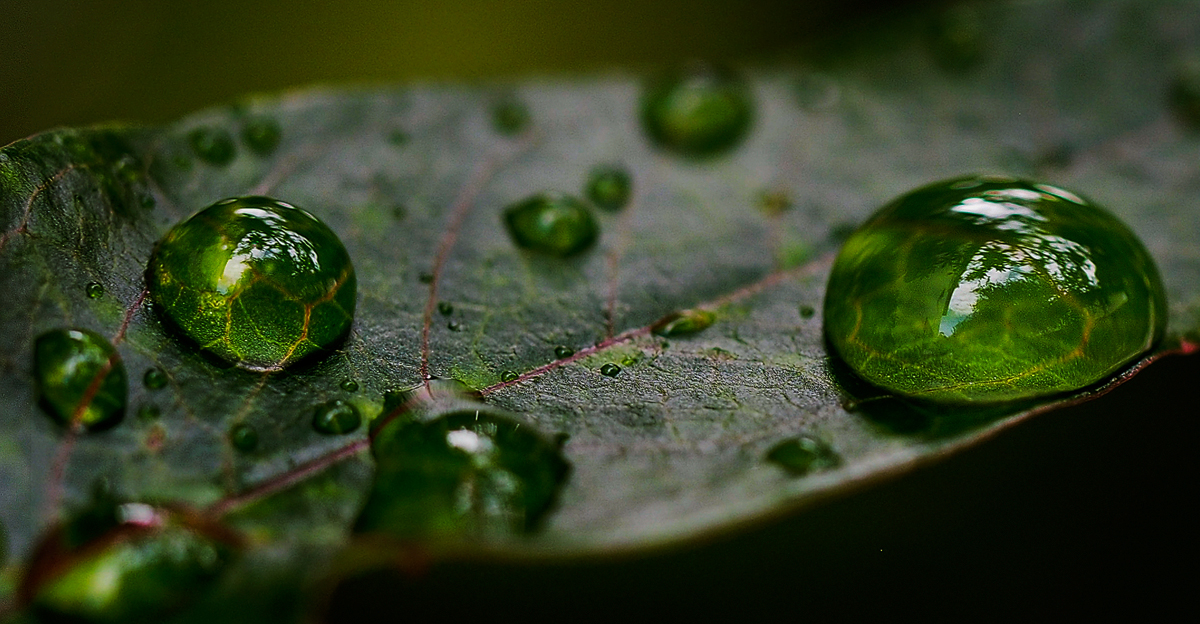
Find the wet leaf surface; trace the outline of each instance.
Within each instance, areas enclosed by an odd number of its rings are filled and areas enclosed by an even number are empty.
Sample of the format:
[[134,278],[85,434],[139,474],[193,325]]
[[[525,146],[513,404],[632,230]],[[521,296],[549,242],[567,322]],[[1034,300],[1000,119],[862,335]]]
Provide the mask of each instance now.
[[[309,580],[294,563],[315,549],[321,562],[344,543],[373,484],[368,426],[331,436],[312,427],[315,407],[343,400],[369,420],[388,412],[386,394],[419,385],[426,376],[459,379],[493,407],[562,440],[571,475],[539,532],[504,545],[524,555],[584,554],[673,542],[802,505],[979,442],[1010,424],[1077,398],[974,411],[935,409],[878,397],[826,353],[820,311],[830,260],[848,230],[887,200],[928,182],[971,172],[1011,173],[1081,191],[1131,225],[1159,264],[1171,303],[1168,336],[1160,353],[1191,348],[1185,337],[1200,328],[1200,226],[1191,199],[1200,185],[1199,136],[1170,105],[1176,67],[1197,49],[1200,11],[1178,2],[1054,2],[980,7],[982,46],[968,45],[964,63],[946,61],[955,48],[931,42],[925,16],[871,33],[871,43],[848,42],[836,61],[746,71],[755,104],[754,122],[742,144],[723,156],[693,162],[656,149],[638,126],[639,77],[620,75],[486,87],[450,86],[358,91],[305,91],[202,112],[165,128],[112,127],[55,131],[12,144],[0,152],[0,266],[8,299],[1,309],[0,514],[12,562],[28,555],[36,539],[63,511],[84,506],[99,475],[124,499],[189,505],[223,518],[257,544],[216,594],[234,587],[293,587]],[[268,375],[228,367],[177,339],[144,294],[144,272],[155,242],[173,225],[220,199],[265,194],[302,207],[327,223],[347,247],[358,275],[358,305],[351,332],[332,353]],[[111,338],[131,379],[125,420],[108,431],[76,434],[50,419],[38,405],[32,351],[36,335],[71,326]],[[600,238],[570,258],[534,253],[516,246],[503,225],[503,209],[538,192],[584,196],[591,171],[616,164],[629,173],[633,195],[620,213],[592,209]],[[807,438],[835,457],[799,477],[764,459],[779,443]],[[686,309],[713,313],[712,324],[691,334],[656,336],[663,318]],[[521,101],[529,121],[497,130],[493,103]],[[254,449],[236,450],[229,431],[247,424],[258,433]],[[153,368],[165,374],[165,386],[138,383]],[[818,68],[821,107],[807,105]],[[278,590],[261,601],[294,599],[295,590]]]

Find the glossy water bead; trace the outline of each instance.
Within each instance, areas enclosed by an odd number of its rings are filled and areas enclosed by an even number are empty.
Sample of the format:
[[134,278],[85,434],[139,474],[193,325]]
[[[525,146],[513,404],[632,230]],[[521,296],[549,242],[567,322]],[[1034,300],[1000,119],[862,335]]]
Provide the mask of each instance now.
[[836,352],[864,379],[898,394],[944,403],[984,403],[1017,400],[1075,390],[1103,380],[1152,347],[1163,336],[1167,311],[1163,286],[1153,260],[1131,230],[1108,212],[1073,193],[1051,185],[994,177],[966,177],[932,184],[899,197],[878,211],[847,240],[834,264],[826,293],[824,317],[826,335]]
[[239,366],[254,370],[276,370],[329,346],[348,331],[356,305],[356,275],[346,249],[330,228],[306,211],[267,197],[244,197],[219,201],[171,229],[156,247],[147,270],[150,296],[175,326],[199,346]]

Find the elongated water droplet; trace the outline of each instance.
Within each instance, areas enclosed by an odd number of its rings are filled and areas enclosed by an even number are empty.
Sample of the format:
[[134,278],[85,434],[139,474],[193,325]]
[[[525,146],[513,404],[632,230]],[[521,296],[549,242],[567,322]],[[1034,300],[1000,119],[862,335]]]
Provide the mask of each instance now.
[[127,395],[127,379],[124,365],[118,353],[108,340],[92,331],[80,329],[59,329],[42,333],[34,342],[34,367],[42,406],[56,422],[64,426],[72,426],[74,421],[92,431],[108,428],[118,423],[125,411]]
[[659,147],[690,157],[708,157],[730,150],[745,137],[753,119],[753,106],[750,89],[733,70],[702,65],[693,65],[664,74],[648,86],[641,100],[641,119],[644,130]]
[[593,169],[589,176],[585,191],[588,198],[597,206],[606,210],[613,211],[621,210],[627,204],[631,194],[632,182],[629,173],[622,167],[614,165],[605,165]]
[[504,210],[503,219],[509,233],[515,243],[520,247],[548,255],[559,257],[568,257],[588,249],[599,236],[599,228],[587,207],[576,198],[565,195],[547,193],[533,196],[509,206]]
[[92,299],[97,299],[102,298],[105,293],[104,286],[98,282],[89,282],[85,287],[85,292],[88,297]]
[[509,382],[516,381],[519,377],[518,373],[510,370],[506,370],[501,373],[501,380],[504,382]]
[[335,400],[316,407],[313,419],[313,426],[316,431],[329,435],[338,435],[355,431],[361,424],[361,416],[358,410],[353,404],[340,400]]
[[169,379],[165,372],[156,367],[147,369],[143,376],[143,382],[146,388],[153,390],[161,389],[167,385]]
[[534,531],[554,501],[569,469],[555,442],[529,425],[481,404],[451,411],[427,421],[414,420],[398,421],[383,428],[371,443],[377,464],[375,484],[355,527],[357,532],[384,532],[403,539],[495,539]]
[[498,102],[493,106],[492,113],[493,128],[500,134],[511,136],[519,134],[528,126],[531,119],[529,110],[525,103],[512,97],[509,97]]
[[148,290],[155,305],[174,326],[197,345],[238,366],[253,370],[276,370],[331,347],[350,327],[356,304],[356,276],[348,254],[337,236],[314,216],[289,204],[263,196],[221,200],[171,229],[156,246],[148,268]]
[[656,322],[651,329],[654,334],[665,337],[679,336],[697,333],[711,326],[715,320],[715,314],[710,311],[701,309],[690,309],[670,314]]
[[201,597],[217,580],[239,551],[241,542],[230,531],[201,518],[140,503],[119,503],[104,499],[77,513],[63,525],[51,529],[42,539],[24,575],[19,593],[40,622],[162,622]]
[[359,387],[358,382],[352,379],[344,379],[339,385],[340,389],[346,392],[354,392],[358,391]]
[[1133,232],[1108,212],[1070,192],[1050,185],[995,178],[970,177],[941,182],[910,192],[883,207],[846,241],[832,268],[823,313],[826,335],[837,353],[862,378],[895,393],[944,403],[985,403],[1016,400],[1077,390],[1105,379],[1151,348],[1164,334],[1167,312],[1164,290],[1155,263]]
[[453,313],[454,309],[453,305],[451,303],[444,301],[437,303],[437,309],[440,314],[447,316]]
[[779,466],[793,476],[801,476],[813,472],[833,468],[840,464],[840,460],[836,453],[825,443],[817,439],[807,436],[799,436],[782,441],[774,446],[766,455],[766,460]]
[[276,149],[280,142],[282,134],[279,124],[273,119],[266,117],[255,117],[244,124],[242,130],[242,139],[249,149],[254,153],[260,156],[270,155]]
[[606,363],[600,368],[600,372],[602,375],[615,378],[621,373],[621,367],[613,363]]
[[249,453],[255,451],[258,445],[259,437],[256,428],[249,424],[245,423],[240,423],[232,426],[229,431],[229,438],[230,442],[235,449],[244,453]]
[[555,348],[555,356],[560,359],[566,358],[571,356],[575,353],[574,349],[566,346],[560,345]]
[[229,132],[221,128],[201,127],[189,132],[188,139],[193,150],[199,158],[212,165],[219,166],[229,165],[236,155],[236,148],[232,137]]

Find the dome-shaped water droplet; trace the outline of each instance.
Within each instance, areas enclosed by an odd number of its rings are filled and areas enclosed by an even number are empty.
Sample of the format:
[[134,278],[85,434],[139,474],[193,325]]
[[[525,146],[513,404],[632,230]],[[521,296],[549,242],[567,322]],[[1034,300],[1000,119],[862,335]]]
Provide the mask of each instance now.
[[1163,336],[1167,312],[1164,290],[1154,261],[1131,230],[1106,211],[1068,191],[1053,186],[998,178],[971,177],[945,181],[910,192],[883,207],[847,240],[833,266],[826,293],[824,315],[825,334],[838,354],[861,377],[892,392],[932,401],[958,403],[999,402],[1072,391],[1103,380],[1148,350]]
[[511,205],[504,210],[503,219],[509,233],[515,243],[520,247],[552,256],[565,257],[577,254],[589,248],[599,235],[599,228],[591,213],[582,202],[571,196],[547,193],[536,195]]
[[229,438],[230,442],[235,449],[244,453],[250,453],[257,449],[259,438],[258,433],[255,427],[246,423],[240,423],[232,426],[229,431]]
[[167,385],[169,379],[164,371],[156,367],[145,370],[143,377],[144,386],[148,389],[153,390],[161,389]]
[[566,358],[571,356],[575,353],[574,349],[563,345],[560,345],[555,348],[555,356],[560,359]]
[[839,457],[828,445],[818,439],[807,436],[799,436],[782,441],[774,446],[766,455],[765,459],[770,462],[779,466],[793,476],[801,476],[812,472],[835,467],[840,463]]
[[355,528],[360,532],[383,532],[405,539],[476,539],[501,538],[534,530],[553,503],[569,469],[555,441],[537,431],[534,427],[481,405],[454,410],[427,420],[398,420],[383,427],[372,442],[377,467],[376,480]]
[[197,156],[211,165],[222,166],[228,165],[236,155],[236,148],[232,136],[225,129],[207,127],[193,129],[188,135],[188,141]]
[[339,385],[340,389],[346,392],[355,392],[359,390],[359,385],[357,381],[348,378],[343,380]]
[[701,309],[691,309],[670,314],[656,322],[651,329],[654,334],[665,337],[679,336],[697,333],[711,326],[716,318],[713,312]]
[[359,411],[353,404],[340,400],[335,400],[316,407],[313,419],[313,426],[315,430],[323,434],[336,435],[353,432],[361,425],[361,417]]
[[506,370],[501,373],[501,380],[504,382],[509,382],[516,381],[519,377],[518,373],[514,371],[510,370]]
[[729,69],[700,65],[693,65],[667,73],[649,84],[641,100],[641,119],[644,130],[658,146],[685,156],[694,157],[707,157],[727,151],[736,145],[745,137],[753,119],[754,108],[749,87],[738,75]]
[[124,365],[116,350],[108,340],[92,331],[80,329],[59,329],[46,332],[37,337],[34,346],[34,368],[42,406],[57,422],[65,426],[72,426],[75,422],[90,430],[106,429],[118,423],[125,411],[127,396],[127,379]]
[[591,172],[585,189],[587,198],[597,206],[606,210],[613,211],[619,210],[627,204],[631,194],[632,182],[629,173],[622,167],[614,165],[608,165],[595,168]]
[[327,226],[306,211],[264,196],[221,200],[171,229],[155,248],[148,269],[148,291],[158,310],[197,345],[239,366],[254,370],[276,370],[329,347],[348,332],[356,305],[356,279],[353,266],[343,244]]
[[621,367],[613,363],[606,363],[600,368],[600,372],[602,375],[615,378],[621,373]]
[[103,285],[98,282],[89,282],[85,287],[85,292],[88,297],[92,299],[97,299],[102,298],[105,293],[105,289]]

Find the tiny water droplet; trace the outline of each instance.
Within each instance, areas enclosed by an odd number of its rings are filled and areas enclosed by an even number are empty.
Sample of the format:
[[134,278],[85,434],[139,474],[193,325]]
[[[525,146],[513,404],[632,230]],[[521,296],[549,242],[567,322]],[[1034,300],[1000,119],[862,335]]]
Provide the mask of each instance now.
[[503,212],[503,220],[514,243],[521,248],[557,257],[568,257],[584,251],[594,243],[599,234],[598,225],[585,205],[576,198],[566,195],[545,193],[534,196],[508,206]]
[[139,407],[137,414],[140,420],[157,420],[161,415],[161,410],[159,406],[155,404],[144,404]]
[[975,176],[930,184],[899,197],[879,210],[845,242],[831,269],[823,315],[825,334],[834,350],[859,377],[891,392],[931,402],[958,404],[992,404],[1074,391],[1101,381],[1151,348],[1164,336],[1167,313],[1166,295],[1155,262],[1133,232],[1110,213],[1069,191],[1051,185],[1003,178]]
[[566,346],[560,345],[555,348],[555,356],[560,359],[566,358],[571,356],[575,353],[574,349]]
[[492,108],[492,120],[493,128],[500,134],[511,136],[521,133],[529,124],[531,117],[528,107],[522,102],[514,98],[510,97],[497,102]]
[[447,323],[447,328],[452,331],[460,331],[463,329],[463,325],[457,321],[451,321]]
[[280,126],[274,119],[267,117],[255,117],[244,124],[242,130],[242,138],[244,142],[251,151],[260,156],[266,156],[274,152],[280,142],[282,133]]
[[943,10],[934,16],[927,37],[929,49],[936,62],[945,70],[952,72],[963,72],[976,66],[982,61],[986,50],[985,29],[982,18],[976,8],[963,4],[959,4]]
[[611,363],[606,363],[600,368],[600,372],[602,375],[615,378],[619,375],[621,371],[621,367],[615,364]]
[[715,321],[716,317],[713,312],[701,309],[691,309],[672,313],[661,319],[653,325],[651,329],[654,334],[665,337],[679,336],[697,333],[711,326]]
[[146,388],[153,390],[161,389],[166,386],[169,380],[165,372],[155,366],[146,370],[143,377],[143,382]]
[[85,292],[88,297],[92,299],[97,299],[102,298],[105,293],[105,289],[103,285],[98,282],[89,282],[85,287]]
[[799,476],[835,467],[840,464],[840,458],[828,445],[817,439],[807,436],[799,436],[782,441],[774,446],[765,456],[766,460],[781,467],[792,476]]
[[449,302],[444,301],[437,303],[437,309],[440,314],[447,316],[453,313],[454,309],[453,305]]
[[597,206],[606,210],[613,211],[619,210],[627,204],[631,194],[632,182],[629,173],[622,167],[615,165],[607,165],[597,167],[591,171],[585,190],[587,197]]
[[815,307],[808,305],[801,305],[799,308],[799,313],[802,318],[807,319],[812,318],[815,314]]
[[339,385],[340,389],[346,392],[357,392],[359,388],[358,382],[353,379],[346,378]]
[[799,104],[802,109],[812,112],[818,112],[827,111],[837,106],[840,100],[841,91],[839,85],[832,77],[817,72],[805,72],[795,82],[795,93]]
[[150,299],[173,327],[196,344],[228,362],[252,370],[275,370],[330,348],[348,332],[356,305],[356,277],[349,255],[335,233],[309,212],[266,196],[223,199],[173,227],[155,247],[147,274]]
[[511,382],[516,381],[519,377],[518,373],[514,371],[510,370],[506,370],[501,373],[501,380],[504,382]]
[[188,141],[197,156],[211,165],[220,166],[228,165],[236,155],[236,148],[232,137],[229,132],[221,128],[205,127],[193,129],[188,135]]
[[37,336],[34,347],[34,368],[42,407],[59,424],[70,427],[74,419],[86,429],[94,431],[108,428],[118,423],[125,411],[127,394],[127,379],[124,365],[114,346],[101,335],[85,329],[56,329]]
[[245,453],[253,452],[258,447],[259,437],[256,428],[249,424],[245,423],[240,423],[232,426],[229,431],[229,440],[233,447],[239,451]]
[[353,432],[361,425],[361,416],[358,410],[353,404],[340,400],[335,400],[317,407],[314,414],[312,423],[315,430],[320,433],[330,435],[338,435]]
[[738,144],[745,137],[753,119],[753,106],[750,89],[738,74],[729,69],[698,64],[694,64],[662,75],[648,85],[641,99],[641,119],[644,130],[659,147],[689,157],[709,157],[728,151]]

